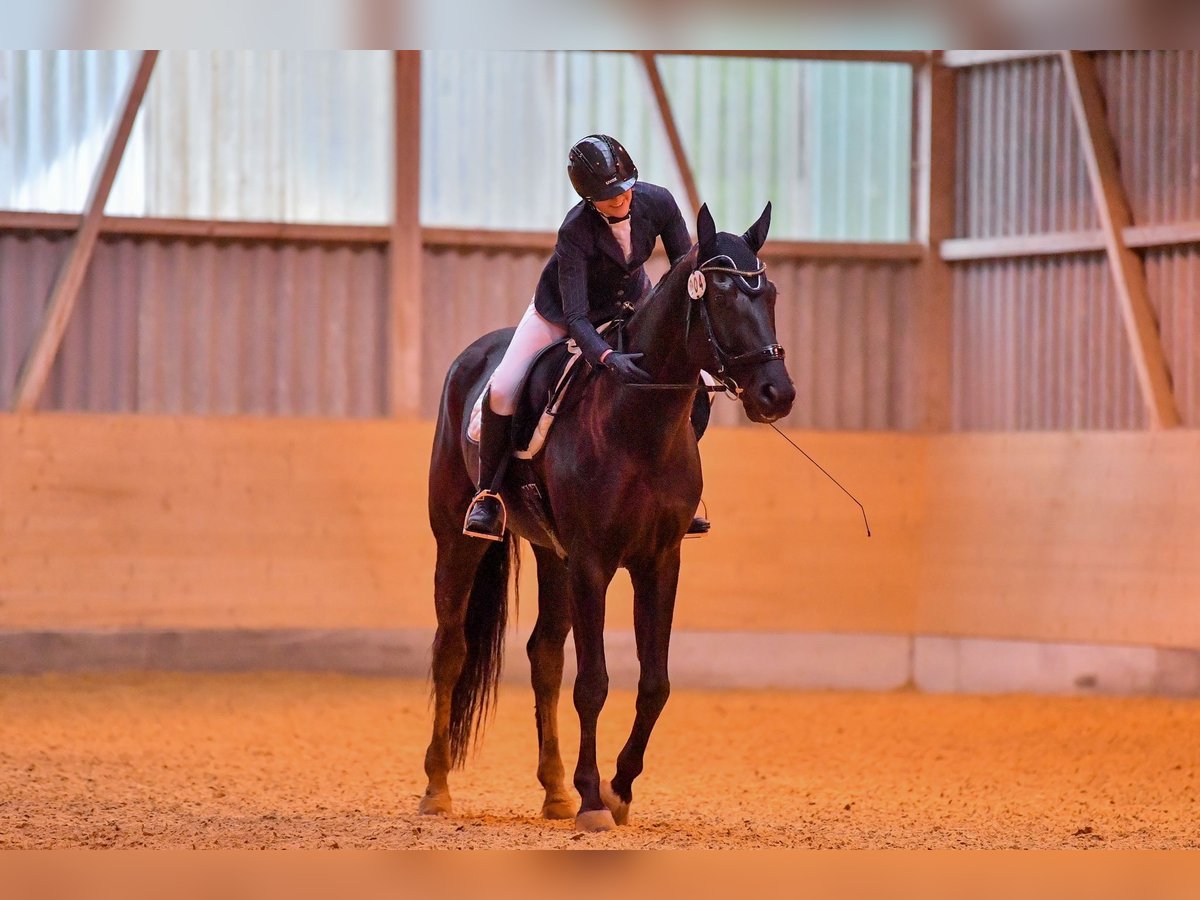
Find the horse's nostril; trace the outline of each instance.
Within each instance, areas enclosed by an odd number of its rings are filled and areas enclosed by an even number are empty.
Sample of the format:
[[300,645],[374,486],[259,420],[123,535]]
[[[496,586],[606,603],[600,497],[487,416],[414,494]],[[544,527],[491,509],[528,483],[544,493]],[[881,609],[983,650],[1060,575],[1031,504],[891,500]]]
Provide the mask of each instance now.
[[772,383],[765,383],[760,390],[760,398],[765,406],[771,406],[775,404],[779,397],[778,391]]

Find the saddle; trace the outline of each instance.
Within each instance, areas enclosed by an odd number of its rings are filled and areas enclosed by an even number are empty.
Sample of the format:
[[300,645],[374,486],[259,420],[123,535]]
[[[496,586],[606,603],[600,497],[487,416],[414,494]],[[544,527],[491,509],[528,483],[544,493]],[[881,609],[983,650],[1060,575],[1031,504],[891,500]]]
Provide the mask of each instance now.
[[[531,363],[518,391],[516,408],[513,418],[511,437],[514,457],[530,461],[541,451],[557,415],[567,398],[573,383],[588,374],[590,370],[582,361],[582,355],[572,338],[562,338],[540,350]],[[473,406],[467,433],[468,439],[477,444],[480,436],[482,401],[482,393]],[[612,327],[610,321],[599,326],[597,330],[603,336]]]

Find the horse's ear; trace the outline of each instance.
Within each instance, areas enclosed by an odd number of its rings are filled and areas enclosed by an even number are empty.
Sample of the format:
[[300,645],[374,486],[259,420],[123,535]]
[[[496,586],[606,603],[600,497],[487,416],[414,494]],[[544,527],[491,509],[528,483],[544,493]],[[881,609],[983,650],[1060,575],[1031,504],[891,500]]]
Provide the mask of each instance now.
[[765,242],[770,225],[772,204],[768,201],[760,217],[741,237],[756,254]]
[[701,258],[706,260],[715,255],[715,247],[716,229],[714,220],[706,204],[702,204],[697,219],[697,228],[698,244]]

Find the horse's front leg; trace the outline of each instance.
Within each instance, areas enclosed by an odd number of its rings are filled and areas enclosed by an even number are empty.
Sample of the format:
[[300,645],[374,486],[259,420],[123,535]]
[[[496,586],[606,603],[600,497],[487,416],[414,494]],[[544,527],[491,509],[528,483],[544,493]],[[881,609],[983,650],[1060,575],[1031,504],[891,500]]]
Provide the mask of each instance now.
[[573,694],[574,701],[580,722],[580,746],[574,784],[581,797],[581,806],[576,818],[576,828],[581,831],[600,831],[615,828],[614,818],[601,798],[596,746],[598,718],[607,697],[608,683],[603,638],[606,590],[616,570],[582,554],[570,554],[570,605],[578,668]]
[[680,564],[679,545],[663,552],[654,562],[629,569],[634,590],[634,616],[635,636],[640,668],[635,720],[628,740],[618,757],[615,776],[610,784],[606,782],[602,785],[603,798],[618,825],[627,823],[632,795],[632,783],[643,770],[644,754],[652,731],[667,701],[670,691],[668,672],[668,652]]

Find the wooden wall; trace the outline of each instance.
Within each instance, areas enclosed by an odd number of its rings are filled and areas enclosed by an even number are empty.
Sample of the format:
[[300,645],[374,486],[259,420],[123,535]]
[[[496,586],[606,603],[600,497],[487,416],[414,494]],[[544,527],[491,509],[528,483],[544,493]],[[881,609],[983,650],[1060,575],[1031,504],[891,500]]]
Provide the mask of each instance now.
[[[866,539],[857,508],[804,459],[765,428],[714,429],[703,443],[709,510],[716,524],[710,538],[686,544],[677,626],[692,630],[917,633],[1200,647],[1200,474],[1200,434],[1192,431],[1125,433],[920,434],[791,432],[796,440],[866,503],[875,537]],[[34,417],[0,416],[0,628],[390,628],[432,626],[432,545],[425,514],[425,480],[432,427],[421,422],[120,417],[44,414]],[[609,598],[613,627],[630,627],[628,579],[621,573]],[[520,622],[533,624],[531,579]]]

